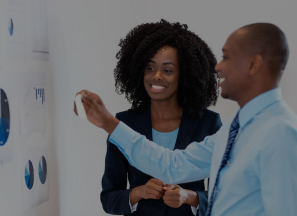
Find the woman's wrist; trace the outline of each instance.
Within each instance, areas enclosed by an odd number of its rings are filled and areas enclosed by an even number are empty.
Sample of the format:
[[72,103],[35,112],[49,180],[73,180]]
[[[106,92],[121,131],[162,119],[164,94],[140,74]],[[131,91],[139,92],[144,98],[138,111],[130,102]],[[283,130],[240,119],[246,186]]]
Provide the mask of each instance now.
[[133,188],[130,193],[130,202],[132,206],[138,202],[142,199],[141,194],[141,187],[143,186],[140,186]]
[[186,191],[188,195],[187,198],[185,202],[185,204],[187,204],[196,208],[198,207],[199,203],[199,199],[198,195],[195,191],[187,190]]

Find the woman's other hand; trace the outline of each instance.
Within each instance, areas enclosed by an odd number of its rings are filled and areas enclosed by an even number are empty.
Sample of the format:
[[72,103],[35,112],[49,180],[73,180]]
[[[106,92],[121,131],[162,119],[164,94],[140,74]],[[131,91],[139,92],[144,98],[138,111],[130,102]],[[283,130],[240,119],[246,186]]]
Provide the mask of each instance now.
[[161,181],[157,179],[153,178],[151,178],[146,184],[135,188],[130,192],[130,199],[131,205],[133,205],[142,199],[155,199],[157,200],[162,198],[164,193],[164,188],[163,190],[164,183]]

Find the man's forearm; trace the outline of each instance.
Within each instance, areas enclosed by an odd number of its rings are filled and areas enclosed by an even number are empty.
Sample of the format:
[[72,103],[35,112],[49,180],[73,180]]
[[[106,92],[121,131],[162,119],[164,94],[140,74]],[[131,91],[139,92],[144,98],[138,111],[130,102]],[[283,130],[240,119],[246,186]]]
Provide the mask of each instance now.
[[113,116],[112,115],[108,116],[108,117],[102,128],[103,129],[110,135],[112,134],[112,133],[115,129],[119,123],[120,121],[116,118]]
[[[143,172],[152,176],[168,184],[179,184],[203,179],[209,177],[210,163],[211,161],[213,144],[210,138],[200,143],[194,143],[189,145],[186,150],[179,150],[171,151],[160,146],[146,139],[147,138],[134,131],[122,122],[120,122],[116,127],[109,138],[109,141],[117,145],[120,150],[127,159],[130,164]],[[196,163],[192,163],[191,161],[196,161]]]

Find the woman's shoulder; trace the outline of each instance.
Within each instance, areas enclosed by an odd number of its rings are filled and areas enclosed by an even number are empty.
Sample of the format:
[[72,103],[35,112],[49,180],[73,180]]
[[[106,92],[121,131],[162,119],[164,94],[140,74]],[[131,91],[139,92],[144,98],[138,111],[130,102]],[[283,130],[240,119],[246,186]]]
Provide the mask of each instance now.
[[[208,109],[204,109],[202,115],[203,116],[192,118],[193,119],[194,119],[202,121],[210,121],[215,119],[219,119],[220,117],[220,115],[218,113]],[[188,113],[188,117],[191,118],[189,115]]]
[[208,109],[205,109],[203,114],[203,118],[204,116],[207,117],[211,117],[216,118],[220,117],[219,113],[213,111]]
[[221,119],[219,113],[217,113],[213,111],[206,109],[203,116],[202,115],[202,119],[204,119],[204,121],[209,123],[214,128],[212,129],[216,132],[222,125]]
[[121,121],[125,123],[129,123],[130,121],[134,121],[133,120],[137,115],[138,114],[134,112],[129,109],[130,110],[127,110],[116,113],[116,116],[115,117]]
[[208,109],[205,109],[202,116],[199,120],[199,122],[205,125],[217,125],[221,126],[222,125],[221,120],[219,113],[213,111]]

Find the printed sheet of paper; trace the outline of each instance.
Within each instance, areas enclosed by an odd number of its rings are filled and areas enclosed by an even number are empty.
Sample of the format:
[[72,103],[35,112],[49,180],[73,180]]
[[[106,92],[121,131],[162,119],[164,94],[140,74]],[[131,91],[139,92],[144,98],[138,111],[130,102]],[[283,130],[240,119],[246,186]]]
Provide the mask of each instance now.
[[7,24],[6,28],[7,48],[7,57],[14,60],[26,60],[27,49],[26,36],[27,31],[26,20],[26,0],[7,0]]
[[32,2],[32,55],[32,59],[41,60],[49,60],[49,54],[48,33],[48,11],[47,0],[31,0]]
[[33,132],[42,131],[46,130],[46,111],[45,88],[45,73],[20,73],[19,92],[20,116],[20,134],[27,134]]
[[48,150],[47,145],[42,145],[34,147],[24,148],[22,152],[23,158],[22,156],[21,171],[22,190],[23,200],[23,206],[24,212],[40,204],[49,200],[49,191],[47,165],[48,167]]
[[13,156],[13,135],[11,135],[11,131],[10,127],[11,125],[10,121],[11,117],[10,106],[11,90],[10,86],[9,86],[11,82],[9,74],[6,70],[5,73],[0,66],[0,77],[6,77],[6,79],[0,79],[0,165],[11,160]]

